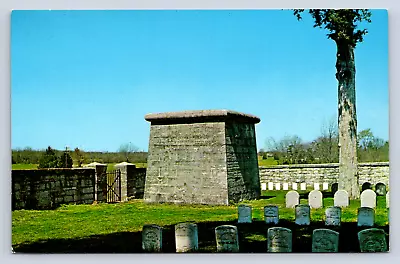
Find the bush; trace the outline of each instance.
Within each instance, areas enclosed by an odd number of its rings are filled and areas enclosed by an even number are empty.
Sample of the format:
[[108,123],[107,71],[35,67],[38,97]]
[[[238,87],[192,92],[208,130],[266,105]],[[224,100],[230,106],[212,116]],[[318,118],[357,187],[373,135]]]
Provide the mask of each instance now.
[[42,157],[40,158],[38,167],[39,169],[46,168],[57,168],[59,164],[59,159],[56,154],[54,150],[49,146],[46,150]]

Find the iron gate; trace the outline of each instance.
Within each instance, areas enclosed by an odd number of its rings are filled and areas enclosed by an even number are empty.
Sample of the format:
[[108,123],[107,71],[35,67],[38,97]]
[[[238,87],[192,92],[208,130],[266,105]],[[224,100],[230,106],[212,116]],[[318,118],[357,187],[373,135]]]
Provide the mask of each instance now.
[[106,194],[106,198],[108,203],[118,202],[121,201],[121,174],[120,170],[115,170],[106,173],[106,188],[107,190]]

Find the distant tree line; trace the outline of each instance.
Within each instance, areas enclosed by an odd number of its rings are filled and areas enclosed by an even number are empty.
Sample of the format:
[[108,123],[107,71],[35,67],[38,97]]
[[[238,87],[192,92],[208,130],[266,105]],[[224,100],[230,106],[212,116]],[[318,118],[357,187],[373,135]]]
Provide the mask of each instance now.
[[[338,129],[334,122],[331,121],[328,125],[323,126],[321,136],[320,136],[311,142],[303,142],[301,138],[295,135],[290,136],[286,136],[277,141],[272,138],[267,139],[266,145],[266,149],[262,149],[259,154],[264,158],[262,159],[272,158],[277,161],[278,164],[298,164],[333,163],[338,163],[339,159],[338,136]],[[358,162],[374,162],[389,161],[389,142],[377,137],[373,135],[371,129],[366,129],[359,132],[357,136],[358,146]]]
[[[107,163],[118,163],[122,162],[141,163],[147,162],[147,152],[140,151],[131,144],[123,144],[118,150],[117,152],[105,152],[97,151],[99,152],[84,151],[76,147],[73,151],[59,150],[53,149],[49,146],[46,150],[35,150],[29,147],[22,149],[16,149],[12,150],[12,164],[39,164],[39,168],[42,161],[42,168],[60,168],[65,167],[65,160],[71,158],[71,166],[81,167],[83,164],[87,164],[92,162]],[[69,166],[68,160],[66,165]]]

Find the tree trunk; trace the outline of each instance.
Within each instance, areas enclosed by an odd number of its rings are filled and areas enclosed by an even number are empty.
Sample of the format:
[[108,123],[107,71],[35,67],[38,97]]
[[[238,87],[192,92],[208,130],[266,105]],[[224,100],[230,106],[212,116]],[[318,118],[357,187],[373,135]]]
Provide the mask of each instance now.
[[339,190],[345,190],[348,192],[350,199],[358,199],[360,196],[358,173],[357,150],[357,126],[356,107],[355,84],[355,72],[354,47],[346,43],[337,41],[337,55],[336,68],[337,70],[336,77],[338,81],[338,117],[339,139],[339,179],[338,186]]

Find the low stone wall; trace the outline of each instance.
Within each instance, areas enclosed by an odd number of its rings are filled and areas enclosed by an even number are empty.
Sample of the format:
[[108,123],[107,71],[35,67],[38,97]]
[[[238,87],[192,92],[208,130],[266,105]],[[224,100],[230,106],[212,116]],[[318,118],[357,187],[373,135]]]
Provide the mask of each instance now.
[[[334,183],[338,183],[339,164],[304,164],[300,165],[282,165],[270,167],[260,167],[259,175],[261,183],[269,184],[269,182],[278,183],[306,183],[308,187],[312,187],[314,183],[328,183],[330,187]],[[361,187],[363,183],[368,182],[375,186],[378,183],[382,183],[389,187],[389,162],[377,162],[375,163],[361,163],[358,165],[359,177],[359,182]]]
[[146,173],[146,168],[132,168],[127,175],[127,194],[128,198],[141,199],[143,198],[144,194],[145,185]]
[[12,170],[12,210],[25,209],[50,209],[66,203],[91,204],[95,199],[95,169],[89,168],[84,169],[51,169],[29,170]]

